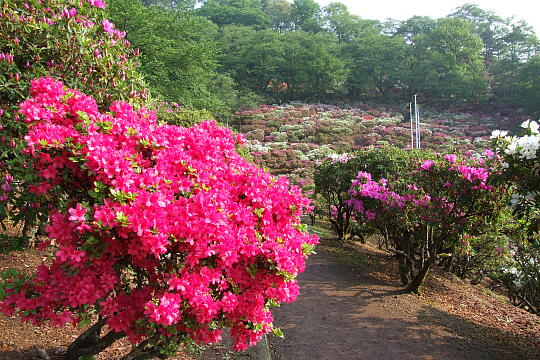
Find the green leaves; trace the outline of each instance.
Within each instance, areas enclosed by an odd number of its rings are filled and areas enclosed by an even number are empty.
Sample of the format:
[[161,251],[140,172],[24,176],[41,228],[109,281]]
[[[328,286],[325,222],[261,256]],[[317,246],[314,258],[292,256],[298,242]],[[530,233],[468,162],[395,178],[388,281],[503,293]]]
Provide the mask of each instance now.
[[220,105],[213,94],[212,81],[217,75],[215,70],[217,66],[216,59],[217,45],[214,39],[216,30],[216,26],[209,20],[196,15],[193,11],[156,6],[147,7],[139,0],[112,0],[107,2],[110,20],[116,24],[122,24],[123,30],[127,31],[127,37],[134,47],[140,49],[142,63],[141,68],[154,93],[167,101],[179,103],[190,108],[201,108],[205,107],[211,110]]
[[263,216],[263,212],[266,210],[263,208],[257,208],[259,209],[254,209],[253,212],[258,218],[262,218]]
[[137,193],[125,192],[120,190],[116,190],[111,188],[109,191],[110,191],[110,193],[114,199],[122,204],[125,204],[132,201],[137,197]]
[[116,211],[116,216],[115,220],[123,227],[127,227],[129,224],[128,218],[122,211],[118,211],[117,213]]
[[302,251],[304,256],[309,256],[307,255],[315,254],[315,250],[314,252],[315,247],[314,245],[306,243],[303,243],[302,246]]
[[0,301],[2,300],[12,291],[17,294],[19,290],[25,283],[26,279],[21,272],[17,270],[10,269],[0,273]]
[[88,325],[89,325],[93,322],[90,319],[86,318],[84,319],[83,319],[78,323],[77,328],[81,329],[87,326]]
[[273,334],[281,338],[284,338],[284,334],[283,333],[279,328],[273,327],[272,330]]
[[88,191],[88,193],[92,198],[96,199],[97,203],[102,204],[103,204],[104,199],[108,196],[107,191],[106,191],[108,187],[99,181],[95,182],[94,183],[94,187],[93,189]]

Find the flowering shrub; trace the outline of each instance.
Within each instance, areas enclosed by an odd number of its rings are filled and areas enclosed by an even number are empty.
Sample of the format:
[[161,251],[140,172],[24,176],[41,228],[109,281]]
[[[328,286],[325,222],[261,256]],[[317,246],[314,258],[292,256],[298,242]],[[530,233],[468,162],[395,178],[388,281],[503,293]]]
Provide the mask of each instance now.
[[375,178],[368,172],[360,171],[353,182],[349,193],[351,197],[347,203],[354,208],[360,219],[366,226],[376,229],[386,238],[400,259],[400,275],[403,283],[408,283],[410,291],[419,292],[431,265],[439,258],[441,253],[451,256],[464,236],[484,236],[489,229],[487,225],[497,220],[504,198],[505,190],[496,184],[496,178],[498,159],[493,156],[477,159],[467,159],[452,155],[417,161],[416,167],[410,174],[402,173],[388,179],[379,177]]
[[316,165],[314,176],[317,209],[319,213],[325,214],[333,225],[338,237],[343,240],[350,238],[356,231],[354,213],[353,209],[348,203],[350,196],[349,191],[352,182],[360,171],[370,171],[377,176],[384,177],[395,176],[406,173],[405,169],[410,169],[410,163],[413,156],[419,153],[415,151],[405,151],[395,148],[389,147],[375,148],[371,147],[359,150],[351,154],[331,155],[326,159]]
[[531,231],[536,232],[540,231],[540,190],[538,184],[540,184],[540,127],[537,122],[528,120],[520,125],[525,129],[525,133],[521,136],[508,136],[507,131],[494,131],[491,136],[498,151],[505,160],[504,167],[504,174],[506,179],[514,186],[515,190],[511,200],[511,206],[529,223]]
[[[19,121],[16,109],[28,94],[28,87],[32,79],[48,75],[64,81],[67,85],[92,94],[99,109],[107,109],[114,100],[143,99],[146,95],[145,86],[135,67],[136,51],[132,50],[123,32],[114,29],[113,24],[104,18],[104,2],[100,0],[70,0],[66,1],[50,0],[31,1],[3,0],[0,6],[0,87],[0,173],[7,173],[14,178],[13,185],[8,198],[0,198],[0,218],[3,220],[10,216],[10,220],[16,221],[26,218],[26,225],[34,223],[35,211],[29,211],[35,207],[36,197],[26,191],[25,185],[35,180],[35,173],[20,154],[25,145],[23,137],[28,131],[25,122]],[[6,213],[8,209],[12,209],[11,214]]]
[[[1,305],[3,313],[20,315],[23,320],[39,325],[48,319],[53,325],[86,322],[94,314],[99,321],[87,331],[85,338],[68,349],[68,359],[95,353],[112,340],[125,336],[138,345],[132,349],[133,356],[171,354],[179,343],[190,339],[203,344],[219,341],[222,327],[230,327],[235,349],[243,349],[259,340],[263,334],[273,330],[269,306],[294,300],[299,292],[294,277],[304,269],[304,259],[318,239],[304,232],[298,217],[310,204],[297,187],[290,187],[286,178],[277,178],[261,170],[238,155],[234,147],[245,141],[241,136],[233,137],[230,130],[206,121],[190,129],[157,123],[154,114],[144,108],[136,112],[126,102],[113,102],[109,113],[100,113],[94,99],[47,77],[33,81],[29,100],[22,103],[20,111],[29,127],[25,155],[38,172],[40,180],[31,190],[52,207],[48,232],[49,238],[57,248],[52,264],[40,266],[33,277],[12,279]],[[111,332],[99,339],[100,330],[106,324]]]
[[455,247],[451,256],[444,259],[442,263],[446,270],[452,272],[462,279],[471,278],[471,282],[475,284],[479,283],[485,276],[497,277],[501,270],[509,267],[513,264],[512,257],[512,252],[510,249],[510,237],[503,231],[507,230],[504,221],[493,224],[489,224],[492,228],[487,228],[485,233],[479,236],[465,235],[462,236],[459,244]]
[[519,228],[513,232],[513,250],[514,266],[504,269],[502,277],[508,290],[513,303],[539,315],[540,313],[540,166],[540,127],[537,122],[528,120],[520,124],[525,133],[520,136],[508,136],[507,131],[494,131],[491,136],[500,155],[504,158],[502,179],[509,184],[513,193],[510,200],[510,205],[519,220]]

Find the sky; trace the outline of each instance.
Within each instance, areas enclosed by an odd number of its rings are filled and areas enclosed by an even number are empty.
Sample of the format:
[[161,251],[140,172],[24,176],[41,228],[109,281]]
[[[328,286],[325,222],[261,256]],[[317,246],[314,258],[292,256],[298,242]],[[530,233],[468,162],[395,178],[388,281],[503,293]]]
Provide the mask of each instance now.
[[434,18],[444,17],[453,11],[452,10],[466,3],[473,3],[486,10],[492,10],[498,15],[504,18],[514,16],[519,20],[524,20],[535,29],[535,32],[540,36],[540,1],[536,0],[424,0],[401,1],[395,0],[316,0],[322,7],[333,1],[344,3],[348,8],[351,13],[359,16],[365,19],[372,19],[383,20],[390,18],[401,20],[407,19],[415,15],[426,16]]

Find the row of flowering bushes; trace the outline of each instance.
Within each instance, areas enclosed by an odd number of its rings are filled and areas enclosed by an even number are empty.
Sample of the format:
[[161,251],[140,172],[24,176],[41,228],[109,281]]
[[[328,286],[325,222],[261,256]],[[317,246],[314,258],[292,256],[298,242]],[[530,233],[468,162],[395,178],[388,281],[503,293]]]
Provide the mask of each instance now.
[[[52,241],[56,250],[52,264],[40,266],[34,276],[9,279],[1,306],[4,313],[15,314],[37,325],[48,319],[55,325],[84,322],[97,318],[97,323],[69,348],[67,358],[73,359],[97,353],[116,339],[127,336],[135,345],[129,358],[169,355],[187,338],[203,344],[219,341],[222,327],[231,327],[236,349],[243,349],[259,340],[263,334],[273,330],[270,305],[293,301],[299,292],[294,277],[304,269],[304,257],[310,253],[318,239],[304,232],[299,220],[309,203],[298,188],[290,187],[286,178],[275,178],[241,157],[235,149],[245,141],[227,129],[206,121],[190,129],[157,123],[153,113],[143,108],[137,112],[126,102],[113,102],[109,113],[100,112],[94,99],[47,77],[32,82],[30,99],[21,104],[20,112],[30,130],[27,136],[26,161],[38,171],[38,181],[29,188],[51,215],[47,229],[49,240],[39,245],[45,249]],[[110,332],[103,337],[96,336],[105,324]]]

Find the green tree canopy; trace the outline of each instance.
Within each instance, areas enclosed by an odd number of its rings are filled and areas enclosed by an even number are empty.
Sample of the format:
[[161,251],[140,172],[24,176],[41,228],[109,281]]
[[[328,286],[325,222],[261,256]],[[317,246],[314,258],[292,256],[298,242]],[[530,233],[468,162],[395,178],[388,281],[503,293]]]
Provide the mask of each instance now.
[[409,82],[411,92],[423,94],[425,98],[429,98],[438,103],[472,103],[480,100],[487,91],[487,80],[484,74],[485,68],[482,59],[482,40],[474,34],[468,22],[460,19],[445,18],[438,20],[433,28],[428,32],[421,33],[413,37],[414,44],[411,67],[411,74]]
[[347,87],[351,96],[381,96],[388,99],[392,97],[392,93],[397,94],[401,93],[408,77],[408,73],[409,51],[403,38],[396,36],[392,37],[376,33],[355,39],[343,47],[343,55],[351,72],[348,80]]
[[367,32],[380,31],[379,21],[363,20],[358,16],[351,14],[345,4],[337,2],[332,2],[323,9],[323,21],[326,29],[337,37],[339,43],[346,42]]
[[247,26],[251,26],[257,29],[263,29],[271,26],[272,20],[270,16],[263,11],[261,0],[205,0],[198,11],[199,14],[209,19],[217,25],[222,26],[230,24]]
[[330,35],[321,33],[317,34],[311,34],[300,31],[285,33],[281,38],[285,49],[284,62],[278,67],[281,78],[288,84],[285,99],[290,100],[307,99],[320,100],[324,95],[338,93],[343,91],[348,72],[343,61],[338,56],[338,47],[335,39]]
[[528,59],[530,60],[518,70],[516,78],[517,78],[516,90],[517,94],[517,103],[521,106],[525,108],[527,112],[536,116],[540,116],[540,55],[536,55]]
[[313,0],[294,0],[292,5],[291,18],[292,23],[295,30],[301,30],[306,32],[315,33],[322,31],[322,26],[321,9],[319,4]]
[[141,51],[142,64],[141,68],[154,91],[166,100],[176,102],[189,107],[212,109],[216,102],[215,95],[209,87],[216,75],[217,61],[216,63],[217,46],[215,40],[218,28],[207,19],[196,15],[193,11],[184,9],[180,10],[158,6],[147,7],[139,0],[109,0],[108,5],[111,20],[115,23],[117,27],[127,32],[127,36],[133,45]]

